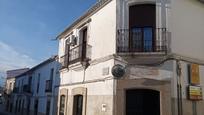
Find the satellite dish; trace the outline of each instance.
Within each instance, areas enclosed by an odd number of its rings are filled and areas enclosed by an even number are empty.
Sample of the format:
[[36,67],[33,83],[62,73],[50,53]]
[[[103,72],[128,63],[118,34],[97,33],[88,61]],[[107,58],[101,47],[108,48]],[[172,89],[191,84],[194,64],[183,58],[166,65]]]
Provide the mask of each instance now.
[[123,77],[126,71],[125,72],[125,67],[123,65],[117,64],[113,66],[112,69],[112,75],[117,78]]

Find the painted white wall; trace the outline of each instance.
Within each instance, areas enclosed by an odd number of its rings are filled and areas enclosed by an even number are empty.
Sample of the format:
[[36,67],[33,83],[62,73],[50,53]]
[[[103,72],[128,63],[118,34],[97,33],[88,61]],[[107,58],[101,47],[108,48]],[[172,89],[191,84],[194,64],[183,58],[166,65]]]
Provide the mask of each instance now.
[[[87,24],[88,28],[88,44],[92,46],[92,54],[91,56],[92,60],[103,57],[109,55],[113,54],[115,53],[116,35],[116,0],[113,0],[108,4],[96,13],[94,14],[90,17],[91,20],[92,21]],[[65,40],[66,36],[63,37],[65,38],[60,39],[59,42],[59,56],[60,58],[63,54],[64,56],[65,44]],[[80,39],[79,32],[80,28],[74,28],[73,30],[73,34],[78,36],[79,40]]]
[[[48,63],[37,69],[32,73],[34,73],[33,76],[32,82],[33,82],[32,86],[33,90],[33,95],[34,97],[38,97],[39,101],[39,105],[38,108],[39,112],[44,113],[46,113],[46,109],[47,99],[48,97],[45,91],[46,80],[50,80],[50,75],[52,67],[54,70],[53,80],[52,91],[50,99],[51,99],[51,103],[53,103],[54,99],[54,94],[56,94],[54,91],[55,86],[60,84],[59,81],[60,81],[59,78],[60,80],[59,74],[59,70],[60,66],[58,62],[54,61],[49,63]],[[40,74],[40,80],[39,91],[37,94],[37,86],[38,78],[38,74]],[[35,98],[32,98],[32,106],[31,110],[33,110],[34,106],[34,102]],[[53,111],[52,108],[54,107],[51,107],[50,114],[50,115],[54,114],[51,112]]]
[[[93,60],[109,56],[115,54],[116,38],[116,0],[112,1],[90,17],[91,21],[87,24],[88,30],[88,44],[92,46],[91,60],[93,61]],[[114,60],[109,60],[107,61],[98,63],[94,65],[89,66],[86,70],[85,73],[83,68],[76,70],[71,69],[67,70],[63,70],[60,72],[61,82],[60,80],[60,85],[62,85],[79,82],[83,82],[83,80],[87,81],[88,80],[93,80],[106,78],[111,76],[111,68],[114,64]],[[59,57],[63,55],[64,55],[65,43],[65,39],[60,39],[59,44]],[[109,75],[102,76],[102,69],[109,67]],[[80,31],[75,28],[74,30],[73,28],[74,34],[78,34],[75,32]],[[99,86],[104,88],[104,85],[99,85]]]
[[170,29],[172,33],[172,42],[171,44],[172,52],[175,53],[185,56],[202,60],[204,60],[204,37],[203,39],[204,33],[204,3],[199,2],[199,0],[172,0],[171,5],[171,9],[170,24]]
[[[60,84],[60,89],[64,88],[68,89],[69,93],[67,94],[72,95],[72,89],[79,87],[82,87],[87,88],[87,95],[92,96],[113,96],[113,81],[111,73],[111,69],[114,64],[114,59],[109,58],[111,59],[103,61],[102,61],[104,57],[108,57],[116,53],[116,0],[112,0],[112,1],[90,17],[87,19],[91,19],[92,20],[88,23],[86,25],[88,29],[88,39],[87,37],[88,44],[92,46],[91,53],[91,60],[90,62],[91,64],[85,71],[79,63],[72,68],[66,69],[60,71],[60,79],[61,77]],[[64,55],[65,45],[65,39],[60,39],[59,44],[59,57],[63,55]],[[78,36],[79,36],[79,34],[80,28],[75,28],[73,33],[74,34]],[[96,80],[102,80],[107,78],[109,78],[109,80],[100,81],[96,82],[86,83],[87,81]],[[103,70],[104,68],[108,68],[109,72],[105,75],[103,75]],[[110,104],[109,104],[110,110],[114,106]],[[91,107],[92,105],[87,102],[87,106]],[[73,83],[79,83],[75,85],[69,85]],[[106,102],[104,99],[104,103],[108,103],[106,99]],[[90,112],[87,107],[87,112],[89,111]],[[98,107],[101,108],[101,106]],[[84,22],[83,20],[82,23]],[[85,83],[82,82],[84,81]]]
[[[73,83],[78,82],[83,82],[83,80],[85,81],[92,80],[101,79],[111,76],[111,69],[114,64],[114,60],[110,60],[108,61],[99,63],[99,64],[89,66],[85,71],[85,73],[83,68],[80,68],[82,69],[75,71],[77,70],[71,70],[71,69],[68,71],[62,71],[61,74],[61,80],[60,85]],[[104,76],[103,75],[103,68],[109,68],[109,74]]]
[[[17,78],[16,77],[16,81],[15,85],[16,87],[20,87],[20,90],[24,90],[22,89],[23,85],[24,85],[28,84],[29,78],[29,76],[32,76],[32,82],[31,87],[32,97],[30,97],[31,101],[30,110],[33,111],[34,111],[34,103],[35,99],[39,99],[38,102],[39,100],[38,112],[44,113],[45,115],[46,111],[46,107],[47,101],[48,96],[45,91],[46,80],[50,80],[50,75],[52,67],[54,70],[53,79],[52,92],[49,97],[50,101],[51,99],[50,115],[54,115],[53,111],[54,111],[53,109],[55,105],[51,103],[55,102],[54,101],[54,94],[55,96],[59,93],[57,92],[56,94],[55,86],[59,85],[60,80],[59,73],[60,64],[56,61],[52,61],[37,68],[38,69],[33,70],[31,75],[23,75]],[[20,94],[24,97],[20,98],[25,100],[24,104],[24,108],[28,107],[27,106],[27,103],[25,97],[25,95],[21,92]],[[40,74],[40,80],[39,91],[37,94],[37,86],[38,78],[38,74]],[[15,103],[17,98],[17,94],[14,94],[14,101]],[[15,105],[14,103],[14,107],[15,109]]]
[[107,55],[111,55],[115,53],[116,41],[116,0],[114,0],[111,2],[95,14],[91,17],[92,21],[90,23],[89,41],[89,42],[92,47],[92,59],[95,59],[107,56]]

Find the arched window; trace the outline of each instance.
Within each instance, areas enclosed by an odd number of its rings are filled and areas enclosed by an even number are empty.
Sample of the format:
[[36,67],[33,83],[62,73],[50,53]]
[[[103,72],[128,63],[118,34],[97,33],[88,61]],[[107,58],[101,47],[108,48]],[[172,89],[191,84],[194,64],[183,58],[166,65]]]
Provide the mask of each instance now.
[[74,97],[73,110],[73,115],[82,115],[83,107],[83,95],[75,95]]
[[61,95],[60,98],[60,102],[59,115],[64,115],[65,109],[65,95]]

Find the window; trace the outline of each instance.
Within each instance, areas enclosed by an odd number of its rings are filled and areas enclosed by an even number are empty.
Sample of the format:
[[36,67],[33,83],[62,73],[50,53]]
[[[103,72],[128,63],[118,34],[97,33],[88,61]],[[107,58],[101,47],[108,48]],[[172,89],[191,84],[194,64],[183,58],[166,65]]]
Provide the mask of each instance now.
[[[154,52],[157,47],[156,44],[156,33],[161,33],[158,31],[163,31],[159,29],[156,29],[156,5],[154,4],[137,4],[139,5],[134,5],[129,7],[129,37],[130,35],[129,44],[129,50],[133,52]],[[158,45],[160,45],[159,43]]]
[[86,57],[86,55],[87,47],[86,49],[87,45],[86,47],[87,43],[87,28],[86,28],[84,29],[83,29],[81,33],[82,35],[82,40],[81,38],[82,42],[82,58],[81,56],[82,60],[83,62]]
[[83,95],[75,95],[74,97],[73,110],[73,115],[82,115],[83,107]]
[[31,91],[32,80],[32,76],[30,76],[29,78],[28,89],[30,93]]
[[60,98],[60,102],[59,115],[64,115],[65,109],[65,95],[61,95]]
[[39,91],[40,79],[40,72],[38,75],[37,88],[37,94]]
[[68,67],[69,61],[69,54],[70,46],[69,41],[71,40],[67,39],[65,42],[65,53],[64,51],[65,54],[63,58],[64,58],[64,62],[62,64],[63,67]]
[[54,75],[54,68],[52,68],[50,72],[50,79],[52,82]]
[[49,115],[50,113],[50,100],[47,100],[46,111],[46,115]]

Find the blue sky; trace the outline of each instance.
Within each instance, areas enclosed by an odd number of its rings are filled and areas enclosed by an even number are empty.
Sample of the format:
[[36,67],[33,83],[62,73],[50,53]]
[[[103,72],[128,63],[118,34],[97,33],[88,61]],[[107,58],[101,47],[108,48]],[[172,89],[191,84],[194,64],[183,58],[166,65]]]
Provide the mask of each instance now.
[[0,77],[7,70],[25,67],[31,67],[48,58],[53,55],[57,54],[58,48],[58,42],[52,40],[75,20],[80,16],[98,0],[0,0]]

